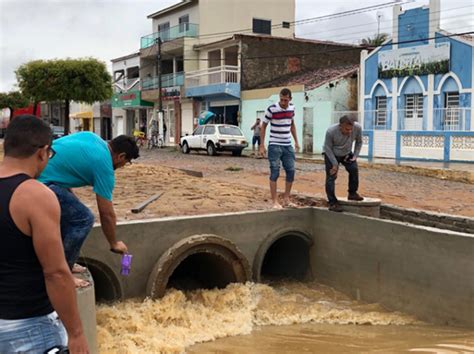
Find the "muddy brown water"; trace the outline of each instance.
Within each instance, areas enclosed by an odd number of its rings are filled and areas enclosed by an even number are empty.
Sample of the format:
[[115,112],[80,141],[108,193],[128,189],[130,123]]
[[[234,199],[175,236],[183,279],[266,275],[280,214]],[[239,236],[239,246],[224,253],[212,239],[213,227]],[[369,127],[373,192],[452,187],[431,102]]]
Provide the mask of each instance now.
[[160,300],[132,299],[110,305],[101,304],[97,306],[98,338],[100,353],[245,353],[334,352],[402,352],[449,353],[474,353],[474,332],[466,329],[434,326],[424,323],[409,315],[390,311],[377,304],[369,304],[356,301],[333,289],[315,282],[303,283],[292,281],[283,281],[269,285],[249,283],[245,284],[232,284],[221,290],[197,290],[185,292],[172,289]]

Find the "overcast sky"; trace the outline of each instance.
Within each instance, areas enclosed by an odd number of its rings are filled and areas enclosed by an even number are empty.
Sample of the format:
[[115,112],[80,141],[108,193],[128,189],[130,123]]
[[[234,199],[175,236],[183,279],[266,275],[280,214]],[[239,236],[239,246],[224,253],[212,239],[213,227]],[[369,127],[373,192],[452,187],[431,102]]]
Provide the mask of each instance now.
[[[146,16],[180,0],[0,0],[0,91],[14,90],[16,81],[14,71],[19,65],[30,60],[43,59],[92,56],[106,62],[110,69],[110,59],[129,54],[139,49],[140,37],[152,32],[151,20]],[[391,32],[391,8],[297,26],[296,33],[298,37],[356,43],[362,38],[374,35],[377,31],[377,12],[380,16],[380,32]],[[296,19],[298,20],[326,15],[389,2],[389,0],[296,0]],[[453,32],[466,32],[474,30],[474,9],[473,0],[441,0],[442,12],[441,28]],[[429,0],[417,0],[405,7],[410,8],[427,4]],[[262,1],[260,0],[240,0],[244,1]]]

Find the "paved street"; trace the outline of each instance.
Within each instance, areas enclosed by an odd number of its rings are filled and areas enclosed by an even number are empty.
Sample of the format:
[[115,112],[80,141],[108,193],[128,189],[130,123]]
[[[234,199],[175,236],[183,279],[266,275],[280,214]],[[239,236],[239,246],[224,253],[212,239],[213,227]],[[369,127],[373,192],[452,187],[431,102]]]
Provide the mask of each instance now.
[[[474,217],[474,185],[470,184],[404,173],[380,170],[365,167],[360,170],[360,192],[367,197],[381,198],[383,202],[409,208],[415,208],[438,212]],[[139,162],[179,168],[184,168],[203,172],[205,177],[215,180],[268,189],[268,162],[263,159],[256,159],[248,157],[233,157],[226,154],[210,157],[203,152],[192,152],[189,156],[177,151],[165,149],[161,150],[142,150]],[[299,161],[297,165],[297,172],[294,190],[301,193],[325,197],[324,190],[324,165],[317,163]],[[338,196],[344,196],[347,183],[347,175],[346,171],[341,171],[337,184],[337,192]],[[281,181],[279,186],[283,187]]]

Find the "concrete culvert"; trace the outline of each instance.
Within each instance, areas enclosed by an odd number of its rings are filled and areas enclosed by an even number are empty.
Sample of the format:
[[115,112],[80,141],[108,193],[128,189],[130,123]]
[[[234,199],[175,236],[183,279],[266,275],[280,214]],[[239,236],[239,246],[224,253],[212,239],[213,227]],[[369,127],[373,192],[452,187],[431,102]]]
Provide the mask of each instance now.
[[122,293],[120,285],[118,280],[114,273],[108,266],[101,262],[88,258],[80,258],[78,263],[83,266],[87,267],[92,276],[94,283],[95,292],[95,296],[96,302],[111,302],[122,299]]
[[285,232],[285,233],[268,238],[260,247],[254,262],[254,272],[256,281],[287,279],[306,280],[311,278],[310,257],[310,248],[312,245],[312,239],[307,235],[300,232]]
[[190,237],[182,240],[177,243],[161,256],[155,266],[149,278],[147,288],[147,295],[153,298],[158,298],[163,296],[168,288],[183,290],[222,288],[231,283],[249,281],[251,277],[251,270],[248,261],[236,246],[230,241],[215,235],[201,235]]

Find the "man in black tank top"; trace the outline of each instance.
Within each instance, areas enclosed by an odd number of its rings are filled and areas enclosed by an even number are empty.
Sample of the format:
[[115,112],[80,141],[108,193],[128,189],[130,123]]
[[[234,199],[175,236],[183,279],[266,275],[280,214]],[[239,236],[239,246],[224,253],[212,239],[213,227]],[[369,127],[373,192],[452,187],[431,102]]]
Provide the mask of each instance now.
[[43,353],[50,348],[68,345],[71,353],[89,353],[77,307],[76,294],[73,278],[65,259],[60,233],[60,209],[58,200],[51,190],[36,180],[54,153],[51,148],[52,136],[50,128],[37,117],[25,115],[14,118],[7,129],[4,144],[4,159],[0,166],[0,242],[2,246],[0,254],[0,353]]

